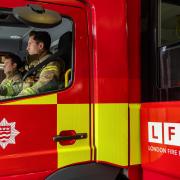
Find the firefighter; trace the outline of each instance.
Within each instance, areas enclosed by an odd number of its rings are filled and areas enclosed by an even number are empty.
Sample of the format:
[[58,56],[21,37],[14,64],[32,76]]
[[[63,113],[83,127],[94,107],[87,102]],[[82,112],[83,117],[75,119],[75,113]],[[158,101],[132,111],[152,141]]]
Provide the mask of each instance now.
[[[57,59],[57,61],[52,61],[45,65],[39,69],[32,75],[30,77],[26,78],[24,83],[23,84],[23,89],[18,96],[34,95],[37,94],[44,92],[55,90],[57,90],[59,85],[60,78],[64,71],[63,72],[64,67],[64,63],[61,59]],[[35,67],[44,61],[50,56],[51,56],[50,50],[51,38],[48,32],[44,31],[31,31],[29,35],[28,43],[27,47],[28,55],[31,59],[28,63],[26,67],[27,72],[28,71]]]
[[1,99],[5,99],[5,97],[10,97],[15,96],[21,92],[22,88],[22,78],[21,73],[17,70],[22,67],[23,64],[21,60],[17,55],[9,53],[10,54],[6,54],[8,55],[3,56],[4,68],[5,79],[1,82],[0,87],[0,93]]

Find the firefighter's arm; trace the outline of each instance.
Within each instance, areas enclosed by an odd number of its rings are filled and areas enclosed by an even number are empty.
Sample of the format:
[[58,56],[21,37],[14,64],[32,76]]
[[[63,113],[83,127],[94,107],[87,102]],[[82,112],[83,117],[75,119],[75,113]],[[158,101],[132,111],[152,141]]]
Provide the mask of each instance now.
[[49,63],[42,71],[38,80],[32,87],[28,87],[28,88],[22,90],[22,92],[17,96],[23,96],[39,94],[40,93],[49,91],[54,90],[58,88],[59,78],[60,72],[60,68],[58,64],[56,63]]
[[0,95],[3,96],[11,96],[9,97],[13,96],[16,96],[22,89],[22,82],[18,81],[14,82],[11,80],[7,80],[3,82],[2,82],[0,86]]
[[0,95],[2,95],[2,96],[7,94],[7,89],[5,85],[5,81],[1,81],[3,82],[0,84]]

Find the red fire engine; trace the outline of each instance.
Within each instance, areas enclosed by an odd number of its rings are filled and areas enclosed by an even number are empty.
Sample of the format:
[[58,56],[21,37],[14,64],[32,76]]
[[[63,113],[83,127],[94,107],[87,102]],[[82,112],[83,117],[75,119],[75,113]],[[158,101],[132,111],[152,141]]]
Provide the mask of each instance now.
[[3,81],[3,57],[5,53],[9,52],[19,55],[23,61],[27,61],[26,49],[29,32],[33,30],[41,30],[49,32],[52,38],[51,49],[53,55],[60,55],[65,62],[66,71],[64,77],[57,90],[27,97],[1,98],[0,107],[0,180],[39,180],[44,179],[51,180],[90,179],[117,180],[123,179],[138,180],[148,180],[152,179],[167,180],[173,180],[180,179],[180,170],[179,166],[180,158],[180,122],[179,118],[180,112],[180,73],[179,69],[180,47],[180,2],[176,0],[115,0],[109,1],[91,0],[1,0],[0,7],[0,76]]

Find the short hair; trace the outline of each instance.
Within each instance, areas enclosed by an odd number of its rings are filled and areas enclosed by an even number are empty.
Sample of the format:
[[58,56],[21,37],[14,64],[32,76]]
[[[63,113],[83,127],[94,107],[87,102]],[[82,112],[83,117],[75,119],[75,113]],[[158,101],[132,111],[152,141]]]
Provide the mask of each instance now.
[[42,42],[44,44],[44,48],[45,50],[49,50],[50,48],[51,42],[51,38],[49,33],[45,31],[32,31],[29,33],[29,37],[32,37],[33,35],[33,39],[38,42]]
[[11,59],[12,62],[17,64],[17,69],[21,68],[24,64],[23,63],[21,59],[18,55],[11,53],[9,53],[3,56],[5,57],[3,58],[7,59]]

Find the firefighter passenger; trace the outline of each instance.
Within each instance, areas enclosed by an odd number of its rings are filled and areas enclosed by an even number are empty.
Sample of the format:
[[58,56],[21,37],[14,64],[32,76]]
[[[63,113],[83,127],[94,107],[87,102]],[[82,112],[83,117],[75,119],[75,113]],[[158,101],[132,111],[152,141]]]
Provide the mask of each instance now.
[[[32,75],[31,76],[26,78],[24,83],[23,84],[23,89],[18,96],[20,96],[33,95],[58,89],[58,87],[61,75],[62,75],[64,66],[64,62],[61,60],[57,59],[55,62],[55,60],[50,62],[39,69]],[[29,35],[28,43],[27,47],[28,55],[31,59],[31,61],[26,66],[26,70],[28,71],[35,67],[44,61],[49,57],[51,56],[50,50],[49,52],[51,42],[51,38],[48,32],[44,31],[31,31]]]
[[21,73],[17,70],[22,67],[23,64],[21,60],[17,55],[10,53],[4,56],[3,55],[4,69],[5,79],[1,82],[0,87],[0,93],[1,99],[5,99],[5,97],[12,97],[17,95],[22,89],[22,78]]

